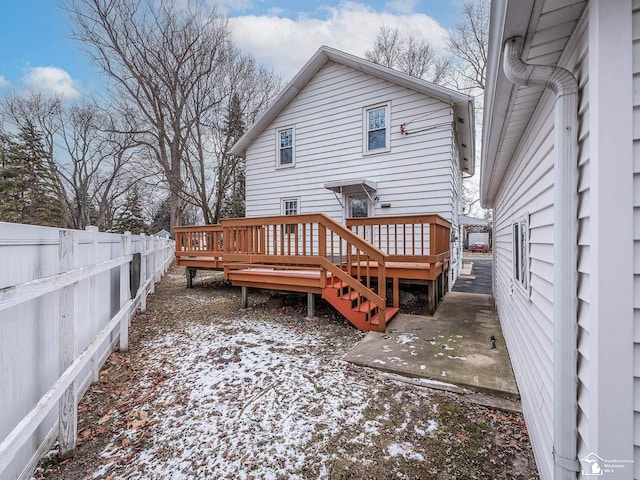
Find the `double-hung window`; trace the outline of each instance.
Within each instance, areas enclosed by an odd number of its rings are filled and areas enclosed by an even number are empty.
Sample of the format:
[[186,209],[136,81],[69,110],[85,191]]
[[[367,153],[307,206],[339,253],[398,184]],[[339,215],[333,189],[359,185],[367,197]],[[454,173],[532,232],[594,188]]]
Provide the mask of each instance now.
[[529,228],[528,215],[515,221],[512,225],[513,234],[512,238],[513,244],[513,277],[515,283],[528,292],[529,282]]
[[372,152],[386,151],[390,148],[389,112],[389,108],[388,104],[384,104],[364,109],[364,121],[365,129],[364,142],[365,152]]
[[[287,198],[282,200],[282,214],[286,216],[289,215],[296,215],[299,213],[298,206],[299,201],[298,198]],[[295,233],[297,225],[295,224],[285,224],[285,233],[289,234],[291,233]]]
[[295,165],[294,150],[294,128],[285,128],[277,131],[276,142],[277,140],[277,167],[287,167]]

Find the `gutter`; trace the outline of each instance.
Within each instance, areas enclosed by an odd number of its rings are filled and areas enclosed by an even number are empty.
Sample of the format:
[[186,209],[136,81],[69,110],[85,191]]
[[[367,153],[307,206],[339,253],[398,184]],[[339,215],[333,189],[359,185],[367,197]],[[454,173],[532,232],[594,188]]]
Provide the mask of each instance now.
[[554,92],[556,96],[555,110],[554,211],[554,235],[553,340],[553,429],[554,480],[575,479],[580,466],[577,457],[577,387],[578,383],[577,366],[578,353],[577,342],[577,261],[578,257],[577,242],[577,185],[578,171],[577,142],[578,120],[577,114],[578,102],[578,83],[573,74],[565,69],[557,66],[528,65],[521,59],[523,37],[514,37],[507,40],[504,46],[504,62],[503,67],[505,75],[512,83],[522,86],[533,84],[542,85]]

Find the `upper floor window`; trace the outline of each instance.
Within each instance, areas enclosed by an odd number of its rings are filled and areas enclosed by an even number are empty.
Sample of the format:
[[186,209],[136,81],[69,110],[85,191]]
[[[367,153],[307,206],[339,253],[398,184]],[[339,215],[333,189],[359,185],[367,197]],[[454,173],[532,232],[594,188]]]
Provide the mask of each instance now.
[[278,147],[277,152],[277,166],[281,167],[286,166],[293,166],[295,162],[294,161],[294,128],[286,128],[277,131],[277,143]]
[[365,151],[369,152],[384,151],[389,149],[390,136],[389,135],[389,106],[386,104],[365,109]]

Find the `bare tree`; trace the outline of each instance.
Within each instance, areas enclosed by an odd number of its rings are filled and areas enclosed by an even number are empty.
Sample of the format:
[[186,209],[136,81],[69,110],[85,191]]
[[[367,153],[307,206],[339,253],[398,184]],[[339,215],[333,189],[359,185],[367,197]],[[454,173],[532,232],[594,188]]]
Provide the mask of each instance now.
[[[490,0],[472,0],[464,3],[461,19],[447,37],[448,49],[455,59],[453,81],[457,88],[475,96],[476,126],[477,133],[482,131],[482,118],[483,98],[486,79],[490,8]],[[464,179],[463,186],[463,209],[466,213],[479,214],[479,187],[476,179]],[[476,145],[476,153],[481,151],[479,140]],[[489,218],[491,214],[485,210],[485,217]]]
[[441,84],[446,82],[448,77],[451,66],[448,58],[438,55],[434,48],[429,42],[417,38],[411,35],[403,35],[398,28],[393,28],[382,26],[378,33],[373,47],[365,52],[365,58],[373,62],[387,67],[396,69],[406,74],[435,83]]
[[447,37],[448,48],[452,55],[458,59],[455,69],[459,77],[458,88],[470,90],[477,89],[484,91],[486,79],[490,8],[490,0],[475,0],[465,2],[461,19]]
[[[168,185],[172,227],[181,224],[184,159],[188,149],[189,134],[203,113],[215,107],[221,99],[210,93],[209,83],[215,83],[219,67],[224,64],[229,48],[229,32],[226,20],[203,0],[176,2],[172,0],[62,0],[75,25],[73,36],[84,44],[91,58],[106,74],[111,81],[115,93],[125,106],[135,105],[141,119],[135,137],[147,146],[162,169]],[[195,94],[200,102],[197,111],[189,106]]]
[[125,181],[125,168],[134,153],[135,142],[131,134],[122,133],[124,129],[116,125],[114,118],[107,112],[101,109],[93,102],[85,102],[79,104],[71,105],[64,109],[60,119],[60,146],[66,158],[64,163],[59,164],[59,173],[66,187],[68,208],[71,214],[72,226],[81,229],[92,224],[100,226],[106,229],[110,228],[107,212],[114,200],[123,195],[131,186],[131,182]]
[[[236,216],[244,215],[244,171],[244,159],[228,154],[231,147],[243,134],[246,126],[253,122],[257,116],[267,105],[279,89],[281,83],[279,78],[266,68],[258,66],[251,56],[243,55],[236,49],[231,49],[224,76],[216,83],[217,97],[225,99],[214,108],[202,113],[195,102],[192,106],[198,113],[199,121],[194,123],[193,128],[189,131],[190,141],[186,165],[187,173],[185,195],[187,201],[200,209],[205,223],[217,223],[224,213]],[[235,208],[227,209],[231,197],[235,199]]]

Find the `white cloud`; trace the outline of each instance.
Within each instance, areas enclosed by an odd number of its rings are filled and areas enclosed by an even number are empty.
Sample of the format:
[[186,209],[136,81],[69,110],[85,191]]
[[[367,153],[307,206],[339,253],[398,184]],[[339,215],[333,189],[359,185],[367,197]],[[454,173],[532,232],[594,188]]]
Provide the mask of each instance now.
[[410,14],[414,12],[419,3],[419,0],[392,0],[386,3],[386,7],[392,10],[402,14]]
[[[229,19],[235,43],[243,50],[254,55],[257,60],[272,68],[287,80],[293,77],[320,46],[327,45],[361,57],[373,44],[376,35],[382,26],[395,27],[408,34],[427,40],[439,50],[444,49],[444,37],[446,30],[433,18],[423,14],[403,14],[373,11],[363,3],[346,1],[335,7],[325,7],[326,15],[321,19],[302,16],[294,20],[275,16],[238,16]],[[412,0],[408,0],[407,4],[413,4]]]
[[4,88],[9,86],[10,84],[10,82],[2,75],[0,75],[0,88]]
[[26,86],[30,89],[54,95],[60,95],[66,98],[75,98],[81,94],[74,86],[74,82],[69,74],[64,70],[60,68],[51,66],[46,67],[30,67],[23,79]]

